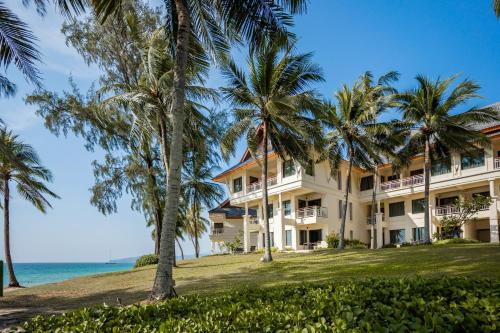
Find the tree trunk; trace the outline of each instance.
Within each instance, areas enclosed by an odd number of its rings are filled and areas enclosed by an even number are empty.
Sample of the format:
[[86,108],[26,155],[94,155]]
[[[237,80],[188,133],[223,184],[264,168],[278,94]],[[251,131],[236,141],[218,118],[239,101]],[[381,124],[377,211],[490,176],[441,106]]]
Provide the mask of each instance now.
[[265,250],[264,255],[261,260],[264,262],[271,262],[272,260],[270,241],[270,231],[268,211],[268,204],[269,206],[268,197],[268,141],[267,124],[264,120],[263,127],[263,154],[262,177],[262,189],[263,197],[262,201],[263,207],[263,214],[265,230]]
[[340,228],[340,238],[339,242],[338,249],[344,249],[345,247],[345,241],[344,237],[345,231],[345,225],[347,214],[348,201],[349,193],[349,188],[351,179],[352,163],[352,147],[349,147],[349,156],[348,169],[346,181],[345,194],[345,200],[343,210],[343,214],[341,223]]
[[425,140],[424,165],[424,209],[425,207],[424,216],[424,243],[431,244],[430,229],[430,212],[429,207],[430,185],[430,172],[431,168],[430,153],[430,140],[427,136]]
[[184,253],[178,238],[176,236],[176,241],[178,246],[181,253],[181,259],[184,260]]
[[165,211],[161,236],[161,240],[159,262],[152,290],[150,295],[150,299],[160,300],[175,296],[174,287],[175,283],[173,279],[173,266],[175,258],[175,244],[177,215],[180,193],[180,187],[183,153],[183,132],[185,116],[184,112],[186,76],[186,66],[188,54],[190,29],[190,21],[188,9],[183,0],[175,0],[177,13],[178,27],[174,71],[174,87],[171,114],[172,124],[172,143],[169,156],[169,166],[167,182],[167,187]]
[[155,179],[154,172],[153,161],[148,151],[146,151],[145,161],[147,165],[148,171],[148,176],[150,185],[150,189],[153,193],[154,203],[153,213],[155,225],[155,255],[159,255],[160,251],[162,223],[163,214],[162,214],[160,202],[158,195],[156,177]]
[[[9,187],[9,177],[4,177],[4,200],[3,204],[4,214],[4,236],[5,258],[8,272],[9,280],[8,287],[20,287],[19,283],[16,278],[14,271],[10,250],[10,231],[9,222],[10,224],[9,207],[10,194]],[[4,283],[1,280],[0,283]]]
[[375,165],[374,170],[373,188],[372,195],[371,217],[371,232],[370,247],[371,249],[375,249],[375,243],[376,241],[374,233],[375,233],[376,217],[376,212],[378,210],[376,204],[377,183],[378,177],[378,165]]

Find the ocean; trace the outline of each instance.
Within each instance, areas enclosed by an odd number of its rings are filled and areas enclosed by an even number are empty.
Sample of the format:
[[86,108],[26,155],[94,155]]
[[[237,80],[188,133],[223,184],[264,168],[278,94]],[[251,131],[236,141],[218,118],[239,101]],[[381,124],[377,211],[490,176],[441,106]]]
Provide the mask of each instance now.
[[[21,285],[26,287],[43,284],[64,281],[76,277],[130,269],[133,267],[133,263],[118,263],[114,264],[98,263],[14,263],[14,269],[16,277]],[[6,286],[8,282],[6,267],[4,262],[4,274],[3,285]]]

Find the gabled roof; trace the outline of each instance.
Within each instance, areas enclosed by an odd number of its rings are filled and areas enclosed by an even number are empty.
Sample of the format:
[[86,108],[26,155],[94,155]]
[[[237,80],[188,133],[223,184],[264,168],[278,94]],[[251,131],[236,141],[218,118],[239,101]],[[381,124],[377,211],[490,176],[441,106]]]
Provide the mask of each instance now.
[[[209,211],[209,214],[214,213],[224,213],[227,219],[228,218],[242,218],[245,213],[245,209],[241,207],[238,207],[230,205],[230,203],[229,199],[226,199],[226,200],[213,209]],[[255,209],[249,209],[248,212],[250,216],[256,217],[257,213]]]

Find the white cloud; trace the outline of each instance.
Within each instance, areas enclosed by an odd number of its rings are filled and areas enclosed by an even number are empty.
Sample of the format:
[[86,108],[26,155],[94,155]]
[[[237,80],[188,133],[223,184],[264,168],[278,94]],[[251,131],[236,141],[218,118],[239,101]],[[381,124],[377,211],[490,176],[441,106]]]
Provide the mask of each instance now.
[[8,129],[13,131],[17,133],[28,130],[36,126],[40,126],[43,124],[43,120],[35,114],[36,107],[28,105],[20,107],[17,105],[13,105],[13,107],[8,107],[2,110],[0,117],[6,125]]

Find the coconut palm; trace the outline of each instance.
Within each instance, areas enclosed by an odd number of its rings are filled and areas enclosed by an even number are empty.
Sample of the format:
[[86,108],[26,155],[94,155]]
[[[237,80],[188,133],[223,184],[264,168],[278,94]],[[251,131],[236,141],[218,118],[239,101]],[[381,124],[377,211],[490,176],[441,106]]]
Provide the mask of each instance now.
[[470,99],[478,97],[477,92],[480,87],[473,81],[467,79],[459,83],[451,90],[451,85],[458,76],[453,76],[444,80],[438,79],[433,81],[419,74],[416,78],[419,87],[397,94],[396,98],[404,121],[411,125],[413,130],[404,147],[400,152],[401,156],[409,157],[419,153],[424,153],[424,241],[430,244],[430,226],[429,195],[431,160],[443,157],[448,153],[457,152],[473,152],[480,146],[489,145],[489,139],[477,127],[500,119],[498,113],[491,108],[475,109],[474,108],[462,113],[456,113],[457,108],[467,103]]
[[494,11],[497,17],[500,17],[500,0],[493,0],[493,3]]
[[11,182],[15,183],[17,191],[20,197],[28,201],[44,214],[47,208],[52,206],[46,197],[59,198],[56,194],[47,188],[44,182],[50,182],[52,178],[51,172],[40,164],[39,157],[31,146],[24,143],[15,135],[3,128],[0,131],[0,143],[9,154],[0,154],[0,174],[1,180],[0,187],[0,191],[3,195],[4,225],[4,236],[5,256],[9,278],[9,287],[19,287],[19,283],[15,277],[10,250],[10,235],[9,231],[10,217],[10,186]]
[[262,208],[265,230],[265,253],[263,258],[265,262],[271,261],[269,220],[267,211],[268,203],[267,181],[268,177],[268,154],[269,146],[278,154],[281,159],[294,159],[305,165],[310,162],[310,143],[311,135],[319,133],[316,123],[308,116],[308,112],[317,110],[320,104],[314,91],[309,88],[310,84],[324,80],[319,67],[311,62],[311,53],[295,54],[292,46],[283,46],[272,42],[256,50],[251,50],[248,59],[249,73],[248,78],[240,68],[233,62],[229,62],[223,71],[228,81],[228,86],[222,89],[225,99],[232,104],[234,121],[222,140],[223,155],[227,157],[234,152],[237,140],[245,136],[250,154],[258,161],[262,160],[261,164],[262,176]]

